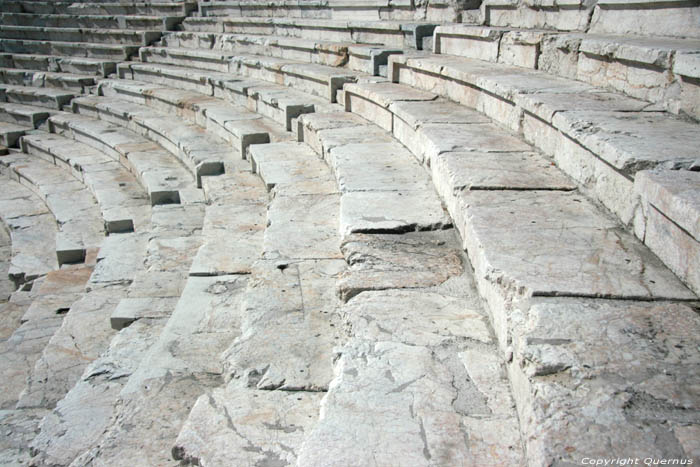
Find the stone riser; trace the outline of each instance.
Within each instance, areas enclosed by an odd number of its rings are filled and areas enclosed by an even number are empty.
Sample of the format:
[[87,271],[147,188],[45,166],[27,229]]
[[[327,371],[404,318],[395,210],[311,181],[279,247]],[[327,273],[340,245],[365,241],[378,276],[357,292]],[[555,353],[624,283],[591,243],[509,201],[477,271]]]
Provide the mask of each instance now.
[[700,118],[700,108],[697,103],[700,94],[695,54],[700,48],[700,40],[676,40],[661,38],[629,38],[588,34],[564,34],[533,30],[513,30],[473,26],[441,26],[436,29],[434,36],[434,52],[541,70],[556,76],[578,80],[600,88],[620,92],[633,97],[660,104],[673,113],[683,112],[696,119]]
[[13,67],[17,69],[64,73],[101,76],[104,77],[112,73],[116,70],[116,62],[112,61],[74,57],[55,57],[43,55],[3,54],[3,65],[6,67]]
[[57,121],[49,121],[49,128],[51,132],[70,137],[102,152],[121,164],[137,178],[149,196],[150,201],[153,206],[163,204],[179,204],[185,202],[189,196],[188,191],[193,182],[188,172],[178,164],[173,164],[170,154],[153,144],[138,144],[140,139],[136,134],[132,140],[137,144],[112,144],[102,140],[99,131],[91,132],[88,127],[73,125],[67,122]]
[[174,29],[184,18],[180,16],[172,17],[163,17],[155,16],[151,17],[117,16],[72,15],[60,14],[44,15],[2,14],[0,18],[4,26],[29,26],[45,28],[70,28],[114,30],[143,30],[162,31]]
[[62,56],[96,58],[107,60],[127,60],[130,56],[135,55],[138,51],[139,47],[135,46],[114,46],[95,44],[81,43],[34,41],[7,39],[0,39],[0,47],[3,52],[18,54],[36,54]]
[[4,121],[10,123],[14,123],[28,126],[33,129],[39,128],[48,118],[51,115],[48,111],[28,106],[24,106],[20,104],[14,104],[10,103],[4,104],[0,102],[0,121]]
[[0,6],[0,11],[11,13],[50,14],[95,15],[145,15],[174,16],[185,16],[196,9],[196,3],[177,2],[152,4],[148,3],[129,3],[107,2],[103,3],[93,2],[82,2],[78,3],[62,2],[23,1],[4,1]]
[[21,27],[0,27],[0,38],[14,39],[19,40],[36,40],[68,42],[75,42],[97,44],[123,45],[136,46],[147,46],[159,39],[162,33],[156,31],[139,31],[135,32],[127,31],[112,31],[101,29],[83,29],[32,27]]

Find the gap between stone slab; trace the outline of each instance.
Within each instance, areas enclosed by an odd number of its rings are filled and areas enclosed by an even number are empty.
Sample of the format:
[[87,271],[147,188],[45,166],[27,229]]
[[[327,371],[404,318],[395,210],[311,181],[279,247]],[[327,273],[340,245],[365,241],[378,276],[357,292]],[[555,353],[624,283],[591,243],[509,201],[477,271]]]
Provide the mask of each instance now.
[[581,298],[605,300],[632,301],[655,302],[665,302],[674,303],[678,302],[687,303],[697,303],[700,307],[700,300],[697,298],[670,298],[660,297],[638,296],[629,295],[623,296],[612,294],[593,294],[577,293],[555,292],[549,292],[541,291],[539,292],[533,292],[531,297],[543,297],[552,298],[556,297],[567,298]]

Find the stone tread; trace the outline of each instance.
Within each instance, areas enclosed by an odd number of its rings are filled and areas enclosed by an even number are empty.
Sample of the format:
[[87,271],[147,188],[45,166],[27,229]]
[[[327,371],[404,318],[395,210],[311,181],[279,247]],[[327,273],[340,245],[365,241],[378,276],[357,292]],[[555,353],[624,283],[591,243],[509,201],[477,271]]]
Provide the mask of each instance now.
[[73,176],[85,184],[97,201],[101,211],[106,231],[112,233],[131,231],[140,231],[150,224],[150,201],[136,178],[118,162],[89,146],[56,134],[37,134],[25,135],[22,141],[22,148],[24,152],[70,169]]
[[0,143],[6,147],[16,147],[20,137],[24,134],[31,129],[25,126],[12,123],[0,122]]
[[4,13],[0,15],[0,19],[4,25],[63,28],[74,28],[89,29],[93,28],[117,30],[121,29],[128,30],[153,30],[160,31],[168,29],[181,20],[182,16],[111,14],[92,14],[88,13],[82,14],[76,13],[64,14],[65,10],[50,14],[38,13]]
[[11,85],[19,85],[39,87],[46,87],[70,90],[79,93],[84,93],[87,88],[96,84],[95,77],[91,75],[45,71],[37,71],[14,68],[0,68],[0,82]]
[[115,71],[117,61],[110,59],[86,57],[74,57],[57,54],[13,53],[4,53],[3,55],[9,63],[9,66],[19,69],[50,72],[57,70],[64,73],[85,74],[105,76]]
[[36,1],[26,2],[22,0],[9,0],[4,2],[0,11],[11,13],[54,14],[97,15],[151,15],[184,16],[196,6],[193,2],[134,2],[125,4],[120,2],[54,2]]
[[47,87],[39,87],[19,85],[12,85],[0,84],[0,93],[4,93],[7,102],[31,105],[41,107],[45,107],[56,110],[61,110],[63,106],[69,103],[75,96],[75,92]]
[[224,173],[226,165],[230,168],[236,159],[232,147],[221,139],[208,133],[197,125],[185,123],[181,119],[139,104],[135,104],[122,99],[99,96],[87,96],[73,99],[73,111],[79,114],[88,115],[126,128],[158,143],[168,150],[184,164],[196,178],[198,186],[201,186],[201,177]]
[[196,91],[190,91],[132,80],[121,80],[111,79],[100,81],[100,94],[110,97],[118,97],[138,104],[142,104],[163,111],[176,113],[181,117],[206,129],[210,132],[228,141],[237,151],[241,157],[245,158],[247,147],[251,144],[262,144],[274,141],[284,141],[293,138],[283,128],[273,121],[243,107],[231,104],[220,98],[205,95]]
[[52,117],[49,125],[52,132],[65,135],[105,153],[114,160],[119,162],[136,176],[148,194],[152,205],[172,203],[186,203],[191,199],[199,199],[192,175],[169,151],[131,131],[109,123],[80,115],[62,113]]
[[160,31],[144,30],[137,31],[124,29],[80,28],[58,27],[0,25],[0,37],[10,39],[45,40],[48,36],[53,41],[77,42],[84,43],[130,45],[146,46],[158,39],[161,35]]
[[5,179],[0,187],[0,216],[10,232],[12,243],[12,257],[8,273],[9,277],[16,282],[20,283],[34,279],[58,268],[56,253],[56,242],[57,224],[55,219],[40,198],[27,188],[12,180]]
[[28,126],[32,129],[38,128],[52,113],[46,109],[38,108],[33,106],[7,102],[0,102],[0,121]]

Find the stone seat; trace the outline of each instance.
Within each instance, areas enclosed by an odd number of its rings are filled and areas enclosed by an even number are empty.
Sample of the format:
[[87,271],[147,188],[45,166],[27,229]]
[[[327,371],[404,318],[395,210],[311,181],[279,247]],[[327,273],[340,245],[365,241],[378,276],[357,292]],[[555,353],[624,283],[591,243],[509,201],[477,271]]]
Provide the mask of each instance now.
[[43,28],[95,29],[124,30],[135,32],[142,30],[160,31],[173,29],[183,19],[182,15],[173,17],[165,16],[114,15],[72,14],[28,14],[4,13],[0,15],[0,20],[4,26],[19,26]]
[[434,38],[434,52],[538,69],[561,77],[574,79],[651,102],[663,104],[666,109],[675,113],[683,112],[700,119],[698,77],[698,53],[700,49],[700,39],[678,39],[648,36],[643,37],[561,32],[466,25],[442,25],[437,27]]
[[102,44],[36,40],[0,39],[0,51],[15,54],[35,54],[59,56],[67,55],[73,57],[99,58],[105,60],[126,60],[131,56],[138,52],[138,46],[133,46],[113,44]]
[[52,2],[28,0],[9,0],[0,4],[0,11],[10,13],[49,14],[96,15],[136,15],[185,16],[197,7],[193,2],[134,2],[130,3],[112,2]]
[[21,146],[24,153],[66,168],[78,180],[88,188],[96,200],[102,215],[105,230],[108,234],[135,231],[140,232],[148,227],[150,216],[150,200],[138,180],[119,163],[91,147],[60,135],[39,132],[22,137]]
[[119,77],[155,84],[161,84],[171,87],[185,89],[220,98],[267,117],[281,125],[288,131],[292,131],[294,119],[301,114],[330,108],[339,109],[335,104],[329,104],[326,100],[295,90],[283,85],[278,85],[233,74],[186,67],[152,63],[141,63],[134,62],[120,64],[118,68]]
[[[512,67],[509,74],[486,74],[482,61],[471,68],[473,83],[478,83],[484,90],[477,94],[458,81],[447,84],[449,78],[444,78],[446,89],[438,89],[440,93],[477,108],[500,124],[508,124],[508,116],[521,111],[524,116],[521,129],[526,140],[554,160],[561,170],[573,178],[584,192],[607,207],[640,238],[644,238],[643,229],[646,219],[639,203],[641,194],[635,189],[634,178],[639,169],[655,168],[691,169],[697,165],[696,155],[688,148],[696,146],[698,140],[696,126],[663,112],[643,112],[646,103],[581,87],[585,85],[539,74],[532,76]],[[433,159],[454,144],[440,131],[434,131],[421,124],[420,111],[403,102],[414,100],[433,102],[437,95],[394,84],[353,84],[345,87],[346,108],[357,112],[389,130],[419,158],[434,167]],[[688,257],[696,258],[700,252],[697,243],[679,240],[674,242]],[[655,247],[654,251],[675,271],[685,270],[676,257]],[[648,138],[651,133],[659,149],[652,149],[649,141],[639,145],[641,138]],[[680,275],[693,289],[700,289],[691,279],[692,275]],[[500,94],[503,101],[518,102],[508,107],[494,98]],[[577,99],[570,98],[568,93],[576,93]],[[450,67],[444,65],[445,74],[449,73]],[[431,67],[437,63],[427,60]],[[527,90],[541,90],[530,94]],[[461,137],[452,135],[458,142]],[[464,80],[468,74],[459,75]],[[584,102],[582,95],[589,97]],[[431,104],[424,104],[426,110]]]
[[215,17],[189,17],[183,21],[181,26],[184,31],[219,32],[293,37],[307,39],[382,45],[393,48],[410,48],[422,50],[424,41],[431,41],[435,23],[425,22],[377,21],[352,21],[327,19],[244,17],[239,18]]
[[28,126],[32,129],[35,129],[42,125],[51,114],[48,110],[26,105],[6,102],[0,102],[0,121]]
[[142,62],[170,64],[180,66],[193,66],[214,71],[224,72],[229,71],[247,77],[282,84],[299,89],[301,91],[336,102],[336,94],[344,83],[365,79],[370,79],[369,75],[340,69],[324,65],[306,63],[290,60],[272,57],[253,55],[245,55],[232,51],[161,47],[145,47],[140,50],[140,58]]
[[0,143],[7,148],[10,147],[17,147],[18,142],[20,137],[24,135],[26,131],[30,131],[28,127],[24,125],[20,125],[12,123],[0,122]]
[[56,252],[56,238],[58,226],[55,219],[43,201],[34,193],[14,180],[5,177],[0,185],[0,217],[10,233],[12,246],[12,255],[8,275],[15,284],[21,284],[45,275],[49,272],[58,268],[58,264]]
[[110,80],[101,80],[99,88],[100,94],[109,97],[116,97],[172,114],[177,114],[191,123],[198,124],[209,132],[228,141],[242,158],[246,157],[247,148],[252,144],[263,144],[273,141],[277,142],[289,140],[293,137],[282,127],[269,119],[240,106],[233,105],[219,98],[203,95],[199,92],[189,91],[131,80]]
[[40,107],[44,107],[56,110],[61,110],[63,106],[69,104],[75,95],[73,92],[65,90],[48,87],[38,87],[18,85],[10,85],[0,84],[0,100],[11,103],[30,105]]
[[68,42],[103,44],[115,44],[137,46],[146,46],[158,39],[161,35],[160,31],[118,29],[53,27],[35,26],[23,26],[0,25],[0,38],[24,40],[46,40]]
[[37,71],[56,72],[89,75],[106,76],[116,70],[116,61],[107,59],[84,57],[75,57],[55,55],[45,55],[29,53],[0,53],[0,63],[3,67]]
[[178,31],[165,33],[160,42],[164,47],[203,49],[211,49],[232,51],[242,54],[266,55],[271,57],[287,59],[330,66],[345,67],[352,70],[375,75],[379,75],[381,69],[386,77],[385,69],[388,55],[396,53],[402,53],[402,49],[381,47],[376,45],[367,45],[277,36],[223,33],[197,32]]
[[202,176],[218,175],[233,169],[233,165],[239,157],[235,157],[233,148],[217,137],[208,134],[199,126],[183,122],[180,118],[163,113],[143,105],[133,103],[117,98],[93,96],[75,98],[72,107],[74,113],[94,117],[124,127],[157,143],[172,153],[183,165],[187,167],[196,179],[200,188]]
[[167,150],[133,132],[112,124],[80,115],[62,113],[53,116],[49,121],[50,132],[67,136],[86,144],[102,152],[121,164],[134,174],[148,194],[151,205],[168,204],[185,204],[191,201],[200,199],[198,192],[194,187],[194,179],[188,170]]
[[70,172],[42,159],[20,154],[3,157],[0,162],[3,171],[9,176],[30,189],[44,201],[54,217],[58,226],[56,241],[56,254],[59,266],[66,263],[84,263],[88,255],[96,253],[104,237],[104,224],[97,204],[93,196],[86,187],[71,176]]
[[0,83],[15,85],[56,88],[69,90],[78,93],[86,93],[89,87],[96,85],[95,77],[91,75],[44,71],[38,71],[15,68],[0,68]]

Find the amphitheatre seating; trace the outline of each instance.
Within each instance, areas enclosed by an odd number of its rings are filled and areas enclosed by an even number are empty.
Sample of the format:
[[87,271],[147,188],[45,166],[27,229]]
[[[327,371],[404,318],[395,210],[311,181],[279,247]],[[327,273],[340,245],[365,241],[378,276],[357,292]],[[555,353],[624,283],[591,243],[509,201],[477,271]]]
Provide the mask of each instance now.
[[[26,362],[14,376],[0,424],[8,439],[0,441],[0,462],[42,465],[258,465],[579,465],[583,458],[691,459],[698,463],[698,294],[700,290],[700,199],[697,70],[700,7],[689,1],[548,3],[509,0],[408,2],[401,0],[215,0],[186,3],[47,2],[14,0],[0,3],[0,143],[8,147],[0,165],[41,185],[35,173],[61,173],[96,199],[90,216],[106,226],[101,248],[82,265],[45,264],[43,270],[10,276],[22,286],[0,304],[11,316],[0,337],[11,362]],[[0,233],[0,270],[17,271],[17,252],[31,252],[19,235],[26,222],[45,222],[56,231],[56,219],[44,205],[35,221],[25,214],[40,199],[0,196],[0,213],[10,232],[12,256]],[[45,287],[54,273],[80,274],[83,283],[56,317]],[[47,329],[24,361],[15,355],[34,329]]]

